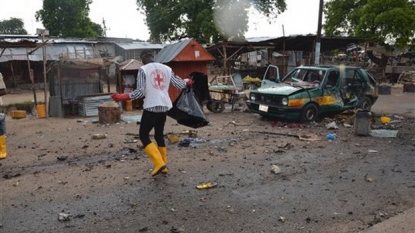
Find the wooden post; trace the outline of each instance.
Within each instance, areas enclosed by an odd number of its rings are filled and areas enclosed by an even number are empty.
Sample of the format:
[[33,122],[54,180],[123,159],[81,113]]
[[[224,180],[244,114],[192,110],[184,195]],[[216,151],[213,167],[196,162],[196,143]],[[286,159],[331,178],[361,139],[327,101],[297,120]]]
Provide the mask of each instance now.
[[[285,56],[286,50],[285,46],[286,48],[286,43],[285,32],[284,25],[282,25],[283,35],[283,39],[284,37],[283,42],[283,75],[284,77],[287,73],[288,68],[287,70],[287,68],[288,64],[285,64]],[[281,76],[280,78],[282,78]]]
[[112,124],[119,123],[121,119],[121,112],[119,107],[118,104],[117,104],[113,102],[107,102],[98,107],[98,111],[99,123],[102,124]]
[[34,105],[36,108],[37,104],[37,99],[34,80],[33,74],[33,70],[31,69],[29,55],[26,47],[27,60],[28,66],[28,68],[29,76],[32,83],[32,89],[34,97]]
[[227,75],[228,71],[227,73],[227,54],[226,49],[227,45],[225,43],[222,45],[224,57],[223,58],[223,69],[224,69],[222,74],[225,75]]
[[45,110],[46,118],[48,118],[48,107],[47,94],[46,83],[47,79],[46,68],[46,45],[44,39],[45,41],[45,32],[43,32],[42,35],[42,44],[43,62],[43,67],[44,85],[44,103],[46,107]]
[[10,66],[12,74],[14,86],[15,89],[17,86],[16,79],[13,66],[13,61],[10,61]]
[[[58,62],[57,73],[59,84],[59,90],[60,102],[63,109],[64,109],[63,106],[63,99],[62,92],[61,77],[61,71],[60,67],[61,61]],[[64,112],[61,108],[61,111],[64,113],[61,115],[65,116],[65,110]]]

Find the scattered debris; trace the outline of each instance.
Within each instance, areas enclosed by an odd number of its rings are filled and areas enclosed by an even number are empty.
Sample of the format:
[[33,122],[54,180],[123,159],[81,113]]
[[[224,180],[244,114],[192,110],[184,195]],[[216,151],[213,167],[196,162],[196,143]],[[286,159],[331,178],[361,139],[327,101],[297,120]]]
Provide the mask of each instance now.
[[93,136],[92,134],[92,139],[103,139],[107,138],[107,134],[94,134]]
[[121,118],[121,122],[122,121],[126,123],[136,122],[138,125],[141,121],[142,115],[135,115],[131,116],[124,116]]
[[379,129],[375,129],[377,130],[371,130],[370,132],[370,136],[375,137],[384,137],[388,138],[393,137],[397,137],[398,131],[398,130]]
[[378,153],[378,151],[376,150],[369,149],[368,152],[371,153]]
[[368,182],[372,183],[373,181],[373,179],[372,178],[368,176],[368,174],[365,175],[365,180]]
[[204,182],[197,185],[196,188],[200,190],[203,189],[207,189],[212,188],[217,186],[217,183],[216,182],[208,181],[206,182]]
[[298,135],[298,138],[303,141],[317,141],[321,139],[317,136],[317,135],[309,133],[310,134],[304,134]]
[[276,165],[272,165],[271,170],[274,174],[279,174],[281,171],[280,167]]
[[124,143],[136,143],[139,141],[135,139],[131,140],[124,139]]
[[217,147],[215,148],[219,151],[217,152],[227,152],[227,149],[225,147],[219,146],[221,147]]
[[383,124],[389,124],[391,122],[391,118],[386,116],[382,116],[380,119]]
[[189,147],[191,143],[192,144],[195,144],[206,143],[207,141],[203,139],[195,138],[184,138],[180,140],[179,145],[179,146],[184,147]]
[[248,126],[252,124],[252,122],[247,124],[244,124],[236,123],[236,121],[232,121],[228,122],[225,126],[224,124],[223,128],[231,124],[235,126]]
[[338,127],[335,121],[332,122],[327,124],[326,125],[326,129],[333,130],[338,129]]
[[282,216],[280,216],[278,220],[281,222],[284,222],[282,223],[286,222],[286,218]]
[[70,221],[70,215],[65,213],[59,213],[58,216],[58,220],[62,222],[66,221]]
[[290,143],[287,143],[283,146],[278,146],[278,148],[284,149],[288,150],[294,147],[295,146]]
[[146,227],[144,227],[138,230],[140,232],[147,232],[148,230],[148,228]]
[[168,134],[167,137],[169,142],[173,144],[178,143],[180,139],[180,136],[179,136],[175,134]]
[[64,161],[69,157],[67,156],[58,156],[57,159],[59,161]]
[[336,134],[332,133],[328,133],[326,136],[326,138],[328,141],[332,141],[336,139],[337,135],[336,137]]
[[7,174],[3,175],[4,180],[5,179],[9,179],[21,176],[21,174],[19,173],[15,173],[17,174]]

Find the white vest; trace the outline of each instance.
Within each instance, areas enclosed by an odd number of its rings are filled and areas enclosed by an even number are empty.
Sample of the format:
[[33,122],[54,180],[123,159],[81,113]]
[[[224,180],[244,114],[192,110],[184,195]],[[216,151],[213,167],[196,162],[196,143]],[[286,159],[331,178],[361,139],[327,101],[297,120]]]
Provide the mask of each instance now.
[[169,108],[167,109],[172,109],[172,103],[168,93],[172,72],[171,68],[167,66],[160,63],[149,63],[141,67],[144,72],[146,76],[145,98],[144,101],[143,108],[146,109],[157,106],[164,106]]

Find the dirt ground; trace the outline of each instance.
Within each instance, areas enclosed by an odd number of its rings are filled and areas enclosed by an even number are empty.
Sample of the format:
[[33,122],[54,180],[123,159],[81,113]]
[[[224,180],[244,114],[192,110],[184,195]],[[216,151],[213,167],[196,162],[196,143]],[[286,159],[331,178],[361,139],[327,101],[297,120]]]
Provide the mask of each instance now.
[[[82,117],[38,119],[33,115],[17,120],[6,117],[6,129],[8,157],[0,161],[0,232],[154,232],[317,232],[321,233],[342,232],[359,232],[415,206],[414,192],[415,184],[414,150],[415,144],[414,94],[396,91],[391,95],[381,96],[373,108],[374,114],[372,127],[398,130],[397,137],[387,138],[355,135],[353,128],[346,127],[339,119],[330,118],[318,123],[300,124],[268,120],[248,112],[230,111],[228,106],[224,113],[214,114],[205,109],[210,125],[197,130],[197,139],[189,139],[187,132],[190,128],[179,125],[169,117],[164,131],[180,135],[180,140],[193,140],[189,146],[183,143],[168,143],[169,175],[150,176],[151,164],[133,135],[138,133],[138,125],[133,121],[107,125],[94,124],[97,117]],[[27,93],[3,96],[4,103],[30,98]],[[204,181],[212,181],[218,184],[214,188],[199,190],[195,186]],[[387,114],[394,120],[386,127],[378,121],[381,114]],[[142,111],[136,110],[131,112],[123,112],[123,117],[139,115]],[[327,129],[325,125],[334,121],[338,124],[336,130]],[[327,133],[336,133],[336,139],[330,142],[326,139]],[[106,139],[93,139],[93,134],[106,134]],[[341,119],[350,119],[351,115],[344,114]]]

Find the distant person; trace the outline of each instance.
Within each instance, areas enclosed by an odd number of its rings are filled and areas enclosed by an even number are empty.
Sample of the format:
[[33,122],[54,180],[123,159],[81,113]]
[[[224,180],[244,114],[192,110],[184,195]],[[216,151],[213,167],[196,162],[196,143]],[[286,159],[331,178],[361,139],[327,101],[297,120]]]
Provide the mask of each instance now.
[[6,85],[5,85],[3,76],[1,72],[0,73],[0,105],[3,105],[3,101],[1,96],[5,95],[6,93]]
[[[3,159],[7,157],[6,139],[5,136],[5,115],[4,113],[0,113],[0,159]],[[1,96],[6,94],[6,87],[4,82],[2,73],[0,71],[0,105],[3,105],[2,97]]]
[[[164,139],[164,129],[167,113],[172,108],[172,104],[168,91],[170,83],[178,89],[183,89],[192,85],[192,79],[183,80],[175,75],[171,68],[163,64],[155,62],[152,52],[148,50],[144,50],[140,55],[143,65],[138,71],[137,80],[137,87],[133,92],[120,94],[116,92],[110,96],[116,101],[122,101],[139,99],[145,97],[143,105],[143,114],[140,122],[139,137],[143,145],[145,151],[155,167],[150,175],[154,176],[160,173],[167,173],[167,150]],[[150,140],[150,132],[154,127],[154,136],[157,146]]]

